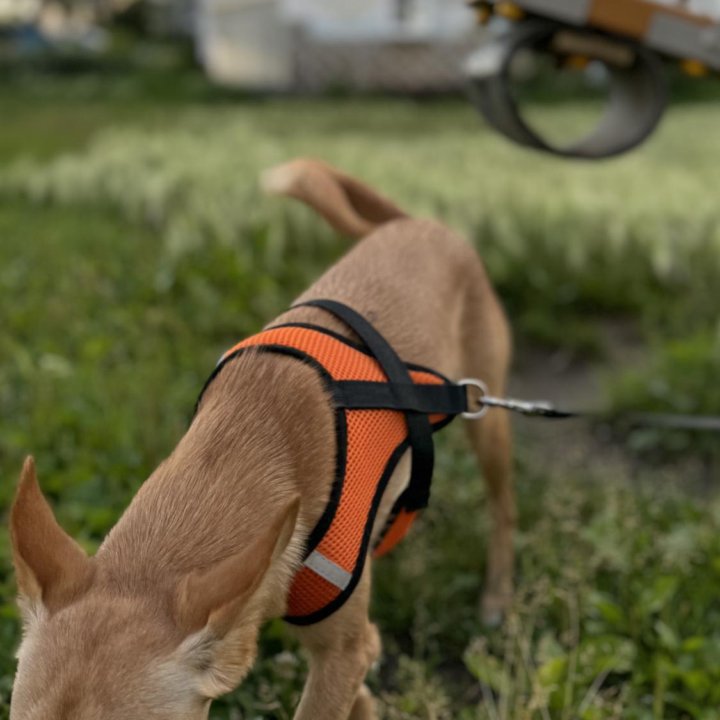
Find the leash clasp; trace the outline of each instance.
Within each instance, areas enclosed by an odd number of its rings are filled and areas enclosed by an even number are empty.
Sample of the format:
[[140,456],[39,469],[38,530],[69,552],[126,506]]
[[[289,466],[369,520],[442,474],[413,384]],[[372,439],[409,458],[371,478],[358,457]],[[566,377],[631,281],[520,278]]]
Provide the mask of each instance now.
[[458,381],[456,385],[475,388],[478,392],[472,400],[468,394],[468,407],[479,405],[479,410],[468,410],[460,415],[466,419],[478,419],[483,417],[490,408],[500,408],[518,413],[522,415],[533,417],[558,418],[578,417],[581,413],[567,411],[558,409],[550,403],[543,401],[525,401],[512,398],[495,397],[490,395],[487,385],[483,381],[473,378],[465,378]]
[[[464,419],[481,419],[488,411],[490,406],[484,403],[484,399],[489,395],[489,391],[487,385],[481,380],[473,378],[464,378],[457,381],[457,385],[476,389],[478,392],[477,396],[472,399],[472,403],[479,406],[479,410],[468,410],[460,414]],[[470,394],[468,394],[468,407],[471,406]]]

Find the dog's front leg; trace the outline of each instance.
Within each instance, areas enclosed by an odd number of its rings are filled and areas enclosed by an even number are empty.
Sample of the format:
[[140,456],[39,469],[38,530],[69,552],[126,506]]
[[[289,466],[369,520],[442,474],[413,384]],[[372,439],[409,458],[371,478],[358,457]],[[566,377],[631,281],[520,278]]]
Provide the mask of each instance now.
[[310,655],[310,669],[302,697],[294,718],[298,720],[373,720],[376,716],[373,698],[363,682],[370,667],[380,655],[381,646],[378,631],[368,618],[369,594],[369,562],[362,578],[350,599],[330,617],[314,625],[298,629],[298,636]]

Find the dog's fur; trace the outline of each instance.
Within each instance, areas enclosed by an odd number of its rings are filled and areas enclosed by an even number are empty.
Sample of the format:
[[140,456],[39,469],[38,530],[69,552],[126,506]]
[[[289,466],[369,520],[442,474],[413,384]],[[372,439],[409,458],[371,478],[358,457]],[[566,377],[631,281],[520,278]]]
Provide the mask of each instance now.
[[[11,709],[11,720],[202,720],[212,699],[237,687],[254,662],[259,629],[266,619],[283,616],[289,583],[299,565],[304,541],[324,509],[332,483],[336,453],[333,410],[315,370],[289,357],[248,352],[229,364],[208,389],[192,425],[169,458],[148,479],[92,559],[58,525],[39,488],[32,459],[26,461],[11,516],[12,545],[25,627]],[[300,198],[342,233],[364,238],[299,299],[328,298],[347,303],[371,321],[404,360],[433,368],[452,378],[481,377],[493,393],[503,393],[510,353],[510,337],[505,317],[476,254],[460,237],[436,222],[413,219],[369,187],[318,161],[298,160],[270,171],[263,179],[267,190]],[[363,578],[346,604],[326,620],[297,630],[310,655],[309,677],[295,717],[299,720],[365,720],[375,717],[374,703],[362,680],[381,650],[378,632],[368,618],[371,564],[368,560]],[[486,621],[497,621],[511,595],[515,506],[511,479],[509,426],[505,413],[492,412],[480,421],[468,422],[468,434],[487,481],[493,524],[483,608]],[[304,307],[288,311],[274,322],[308,321],[352,337],[350,330],[320,309]],[[376,520],[376,531],[383,526],[390,508],[409,480],[409,459],[404,457],[393,476]]]

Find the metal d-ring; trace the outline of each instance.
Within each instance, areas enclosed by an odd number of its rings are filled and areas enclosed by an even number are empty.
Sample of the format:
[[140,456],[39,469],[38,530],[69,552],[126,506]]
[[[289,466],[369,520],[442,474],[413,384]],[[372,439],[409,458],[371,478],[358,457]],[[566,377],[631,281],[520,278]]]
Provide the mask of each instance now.
[[481,380],[473,378],[464,378],[457,381],[457,385],[462,386],[470,386],[475,388],[480,391],[480,395],[477,401],[481,406],[479,410],[475,411],[467,411],[462,413],[461,416],[466,419],[477,419],[482,418],[489,410],[489,405],[484,405],[482,401],[484,397],[488,395],[489,391],[487,385]]

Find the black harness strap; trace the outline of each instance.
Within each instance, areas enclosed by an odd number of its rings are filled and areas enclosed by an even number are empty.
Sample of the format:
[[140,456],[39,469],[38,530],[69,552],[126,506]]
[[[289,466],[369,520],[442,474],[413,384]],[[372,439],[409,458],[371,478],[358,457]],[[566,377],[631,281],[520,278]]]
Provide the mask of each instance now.
[[389,409],[431,414],[456,415],[467,411],[467,394],[465,386],[446,384],[390,384],[383,382],[355,381],[336,381],[334,385],[334,396],[337,406],[347,409]]
[[[380,407],[390,409],[402,409],[406,418],[412,462],[410,482],[402,497],[403,505],[409,511],[418,510],[428,506],[434,461],[434,450],[432,436],[432,427],[427,414],[430,406],[427,394],[424,400],[417,391],[406,365],[382,336],[369,322],[353,309],[337,301],[318,299],[299,304],[292,307],[311,306],[320,308],[339,318],[358,335],[386,374],[389,383],[379,383],[384,389],[369,389],[376,383],[339,383],[338,395],[345,398],[346,407],[378,407],[378,403],[384,400]],[[452,414],[464,411],[466,406],[459,410],[456,406]],[[441,410],[432,409],[437,412],[450,412]]]

